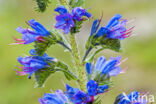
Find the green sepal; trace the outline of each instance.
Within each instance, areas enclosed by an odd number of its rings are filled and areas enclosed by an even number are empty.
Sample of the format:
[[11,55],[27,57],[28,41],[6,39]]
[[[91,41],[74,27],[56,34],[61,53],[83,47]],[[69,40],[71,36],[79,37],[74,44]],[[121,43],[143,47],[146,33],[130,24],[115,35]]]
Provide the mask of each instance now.
[[33,43],[35,43],[34,47],[37,54],[37,55],[42,56],[45,52],[47,49],[48,48],[53,44],[56,44],[57,42],[57,40],[52,38],[53,37],[48,36],[47,37],[43,37],[43,39],[46,41],[40,42],[36,41]]
[[35,72],[35,79],[36,83],[35,87],[43,87],[45,82],[46,82],[47,78],[53,73],[57,71],[53,69],[53,70],[50,68],[43,68],[45,69],[41,69]]
[[117,52],[120,52],[121,45],[120,44],[120,40],[116,39],[111,39],[107,38],[109,39],[103,39],[100,41],[100,45],[103,47],[110,49]]
[[83,26],[81,26],[83,22],[84,21],[75,21],[75,27],[72,27],[71,29],[71,33],[75,34],[76,33],[80,32],[80,28]]
[[96,75],[94,80],[97,82],[98,82],[99,85],[103,85],[107,84],[109,87],[110,89],[113,85],[113,81],[112,83],[111,77],[107,76],[106,74],[102,75],[100,74],[102,73],[100,73]]

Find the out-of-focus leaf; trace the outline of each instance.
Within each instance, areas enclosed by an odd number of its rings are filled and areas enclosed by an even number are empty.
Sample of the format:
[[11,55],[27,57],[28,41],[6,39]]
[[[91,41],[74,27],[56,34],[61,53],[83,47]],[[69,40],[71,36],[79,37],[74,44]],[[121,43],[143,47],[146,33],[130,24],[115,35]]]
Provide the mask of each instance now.
[[70,0],[69,4],[72,8],[82,6],[85,0]]
[[37,10],[41,12],[44,12],[48,6],[48,5],[50,2],[50,0],[35,0],[37,4],[38,8]]

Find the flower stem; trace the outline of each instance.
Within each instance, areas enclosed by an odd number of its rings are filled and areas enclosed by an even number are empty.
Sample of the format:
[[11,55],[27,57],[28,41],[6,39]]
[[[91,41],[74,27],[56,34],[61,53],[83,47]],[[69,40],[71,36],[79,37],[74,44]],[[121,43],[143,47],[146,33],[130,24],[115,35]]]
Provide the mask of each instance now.
[[75,36],[74,34],[70,34],[69,36],[70,40],[70,44],[72,49],[72,55],[77,69],[78,75],[78,80],[79,78],[78,82],[80,86],[80,89],[84,91],[86,91],[86,74],[85,69],[82,63],[81,62],[80,56],[78,48],[76,41]]

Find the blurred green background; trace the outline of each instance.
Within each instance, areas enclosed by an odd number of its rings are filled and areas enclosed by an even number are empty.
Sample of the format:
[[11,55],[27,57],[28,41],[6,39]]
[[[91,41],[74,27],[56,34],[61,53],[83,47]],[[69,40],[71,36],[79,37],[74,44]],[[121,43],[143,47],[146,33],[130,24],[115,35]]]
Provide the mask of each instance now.
[[[127,66],[129,67],[126,73],[113,78],[114,82],[114,88],[109,91],[109,93],[104,94],[102,98],[103,102],[102,104],[113,104],[114,99],[119,93],[124,92],[129,92],[134,90],[143,91],[148,91],[152,94],[156,96],[156,33],[156,0],[86,0],[85,5],[93,15],[93,18],[89,21],[85,22],[80,32],[77,36],[77,38],[82,55],[84,51],[84,47],[83,45],[87,39],[89,35],[92,22],[95,18],[100,18],[102,11],[104,15],[102,25],[105,25],[107,22],[114,14],[119,13],[123,15],[123,18],[134,19],[135,21],[131,24],[137,27],[134,32],[136,35],[122,41],[122,53],[117,53],[107,50],[101,52],[98,56],[104,55],[108,57],[113,56],[122,55],[124,59],[126,57],[130,58],[122,65],[123,68]],[[56,0],[52,0],[52,2],[49,6],[48,10],[44,13],[35,12],[34,8],[36,5],[33,0],[0,0],[0,62],[0,104],[38,104],[38,98],[43,96],[44,92],[50,92],[50,88],[54,90],[59,88],[64,89],[64,87],[61,81],[64,77],[62,79],[63,73],[58,73],[53,75],[48,79],[45,88],[34,88],[34,79],[32,78],[31,80],[27,79],[27,76],[17,76],[13,69],[17,63],[17,57],[20,55],[28,54],[28,52],[32,47],[34,45],[7,45],[14,42],[11,36],[21,37],[14,29],[19,26],[28,27],[25,22],[32,18],[38,21],[42,24],[49,29],[53,28],[55,21],[55,14],[53,10],[56,6]],[[48,55],[54,56],[70,65],[70,68],[74,70],[72,66],[73,66],[70,54],[63,52],[63,48],[59,46],[54,46],[47,50]],[[73,84],[73,82],[68,83],[65,79],[65,83]]]

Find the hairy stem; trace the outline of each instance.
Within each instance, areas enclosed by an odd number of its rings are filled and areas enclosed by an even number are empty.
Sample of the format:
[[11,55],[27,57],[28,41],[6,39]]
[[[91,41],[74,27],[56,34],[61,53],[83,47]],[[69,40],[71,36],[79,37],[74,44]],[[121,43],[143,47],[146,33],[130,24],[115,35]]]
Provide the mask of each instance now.
[[70,40],[70,44],[72,48],[72,55],[77,69],[78,75],[78,80],[79,78],[78,82],[80,86],[80,89],[84,91],[86,91],[86,74],[85,69],[82,63],[81,62],[80,56],[78,48],[74,34],[70,34],[69,36]]

